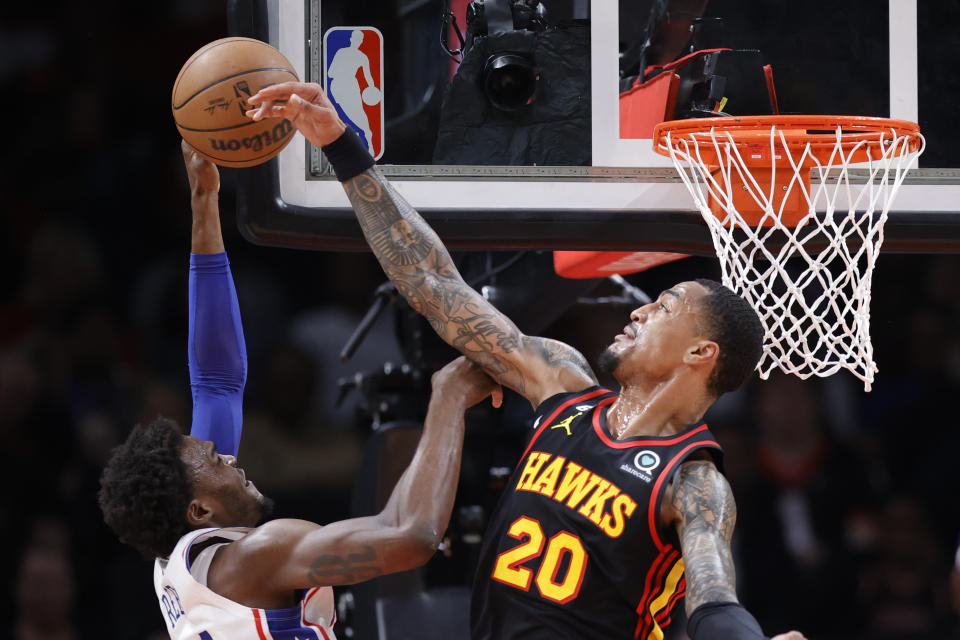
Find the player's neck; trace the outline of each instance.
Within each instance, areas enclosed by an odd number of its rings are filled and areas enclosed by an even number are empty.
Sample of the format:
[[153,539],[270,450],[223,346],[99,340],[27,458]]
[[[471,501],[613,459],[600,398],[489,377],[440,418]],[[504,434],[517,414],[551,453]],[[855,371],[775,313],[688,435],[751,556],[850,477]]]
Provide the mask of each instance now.
[[612,435],[618,439],[642,435],[653,436],[667,436],[677,433],[700,421],[713,400],[703,392],[702,386],[684,376],[680,376],[658,381],[643,381],[624,384],[619,397],[610,407],[607,414],[607,422]]

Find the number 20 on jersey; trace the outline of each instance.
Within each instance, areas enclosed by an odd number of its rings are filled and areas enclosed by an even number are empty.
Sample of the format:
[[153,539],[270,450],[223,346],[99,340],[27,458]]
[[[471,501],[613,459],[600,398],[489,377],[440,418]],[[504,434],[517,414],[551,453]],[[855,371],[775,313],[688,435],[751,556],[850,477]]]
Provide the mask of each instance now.
[[[492,576],[494,580],[528,592],[533,581],[542,598],[561,604],[569,602],[578,595],[585,574],[588,555],[578,537],[564,530],[547,539],[540,523],[532,518],[522,515],[509,528],[507,534],[521,542],[497,557]],[[566,570],[560,575],[564,559],[568,559]]]

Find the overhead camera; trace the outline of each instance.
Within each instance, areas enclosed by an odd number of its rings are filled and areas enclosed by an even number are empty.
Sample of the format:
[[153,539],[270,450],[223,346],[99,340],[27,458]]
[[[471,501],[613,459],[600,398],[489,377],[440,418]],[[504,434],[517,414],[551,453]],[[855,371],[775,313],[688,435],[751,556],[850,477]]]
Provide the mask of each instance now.
[[[532,58],[528,53],[504,50],[491,52],[484,65],[481,76],[484,93],[494,107],[503,111],[515,111],[529,103],[534,94],[537,79]],[[539,0],[475,0],[466,7],[467,35],[465,39],[465,48],[469,48],[474,38],[480,36],[491,36],[510,31],[543,31],[547,26],[547,10]]]
[[529,103],[533,96],[536,85],[536,77],[532,62],[527,56],[515,54],[494,54],[489,57],[483,69],[482,78],[484,91],[493,106],[503,111],[515,111]]
[[[549,0],[475,0],[467,5],[465,34],[461,34],[449,6],[444,10],[440,44],[458,64],[445,93],[432,163],[441,165],[583,166],[590,164],[591,144],[591,87],[589,73],[589,19],[567,16],[559,3],[551,8]],[[455,50],[450,47],[451,35],[459,40],[460,48]]]

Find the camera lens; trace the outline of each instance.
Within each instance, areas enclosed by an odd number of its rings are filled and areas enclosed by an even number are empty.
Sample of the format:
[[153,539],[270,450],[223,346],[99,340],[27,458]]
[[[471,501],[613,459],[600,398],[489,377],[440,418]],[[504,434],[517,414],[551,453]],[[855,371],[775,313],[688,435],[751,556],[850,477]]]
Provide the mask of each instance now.
[[536,78],[531,60],[525,56],[517,54],[495,54],[488,59],[483,72],[483,81],[485,94],[495,108],[505,111],[515,111],[528,103],[533,95],[536,83]]

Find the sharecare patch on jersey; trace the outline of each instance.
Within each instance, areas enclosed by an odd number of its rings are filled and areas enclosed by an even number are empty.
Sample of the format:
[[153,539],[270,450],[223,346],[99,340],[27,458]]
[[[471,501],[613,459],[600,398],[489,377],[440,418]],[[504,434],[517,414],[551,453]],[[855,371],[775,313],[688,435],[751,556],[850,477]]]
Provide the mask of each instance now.
[[579,513],[592,522],[611,538],[619,537],[624,532],[626,521],[634,514],[637,504],[631,497],[620,490],[618,486],[599,475],[563,457],[540,451],[533,451],[529,455],[519,477],[515,490],[536,492],[554,500]]
[[655,452],[648,450],[644,450],[637,453],[634,459],[634,466],[624,464],[619,467],[621,471],[624,471],[641,479],[648,483],[652,481],[653,477],[651,472],[659,466],[661,460],[659,455]]
[[324,89],[343,121],[358,133],[375,159],[381,158],[384,152],[384,135],[383,36],[377,28],[366,26],[351,27],[335,27],[328,29],[323,38],[324,64]]

